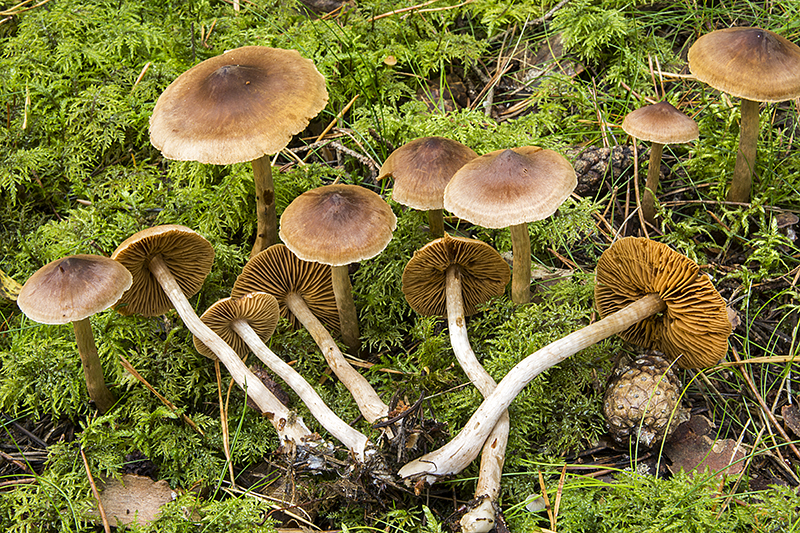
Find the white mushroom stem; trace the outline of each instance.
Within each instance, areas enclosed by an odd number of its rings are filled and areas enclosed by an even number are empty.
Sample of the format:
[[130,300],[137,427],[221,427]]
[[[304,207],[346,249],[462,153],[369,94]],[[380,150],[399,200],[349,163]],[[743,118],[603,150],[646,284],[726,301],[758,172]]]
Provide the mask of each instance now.
[[446,445],[403,466],[398,473],[401,478],[420,478],[431,485],[440,477],[458,473],[477,457],[480,448],[500,417],[523,388],[539,374],[570,356],[637,323],[646,318],[666,309],[666,305],[657,294],[648,294],[625,308],[546,346],[530,355],[513,367],[497,386],[494,392],[486,398],[458,435]]
[[245,319],[236,319],[230,323],[230,327],[241,337],[256,356],[283,380],[296,393],[309,409],[312,414],[327,431],[345,445],[356,457],[359,462],[365,462],[365,449],[368,441],[367,437],[344,422],[328,407],[319,395],[302,376],[283,360],[270,350]]
[[648,172],[645,187],[645,191],[642,200],[642,214],[647,222],[654,224],[655,218],[655,199],[660,179],[660,169],[664,145],[656,142],[652,142],[650,152]]
[[509,226],[512,242],[512,253],[513,259],[512,282],[511,293],[512,301],[517,304],[524,304],[530,301],[531,254],[530,236],[527,223]]
[[347,345],[352,354],[358,356],[360,352],[360,338],[357,314],[352,292],[352,286],[349,278],[348,265],[341,265],[339,266],[331,266],[332,282],[335,299],[340,319],[340,328],[343,342]]
[[257,217],[257,232],[253,247],[251,251],[250,258],[278,242],[277,220],[274,187],[270,159],[268,154],[252,161],[255,186]]
[[116,403],[116,399],[106,386],[102,367],[94,340],[89,317],[73,322],[74,332],[89,396],[94,401],[97,408],[101,414],[106,412]]
[[[500,493],[502,474],[510,425],[508,410],[502,412],[484,445],[481,460],[481,465],[475,492],[476,498],[482,498],[481,503],[463,515],[460,521],[462,533],[488,533],[495,525],[495,512],[493,502],[497,501]],[[460,365],[470,380],[478,389],[484,397],[488,397],[496,388],[496,382],[481,365],[470,345],[464,316],[463,297],[459,265],[451,265],[446,271],[445,293],[449,334],[454,353]]]
[[149,268],[189,330],[218,357],[236,382],[256,404],[278,431],[282,444],[300,446],[313,437],[313,433],[307,428],[302,420],[281,403],[265,385],[247,367],[230,346],[226,343],[198,317],[170,270],[159,254],[149,260]]
[[388,416],[389,408],[378,395],[366,379],[348,363],[333,339],[330,333],[311,311],[302,296],[296,293],[289,293],[285,299],[285,304],[291,312],[309,332],[322,351],[326,361],[334,373],[351,394],[356,402],[361,413],[367,422],[371,424]]
[[752,177],[755,167],[757,142],[759,131],[759,102],[743,98],[741,102],[740,136],[735,166],[729,191],[726,199],[730,202],[748,202],[750,199],[752,183]]

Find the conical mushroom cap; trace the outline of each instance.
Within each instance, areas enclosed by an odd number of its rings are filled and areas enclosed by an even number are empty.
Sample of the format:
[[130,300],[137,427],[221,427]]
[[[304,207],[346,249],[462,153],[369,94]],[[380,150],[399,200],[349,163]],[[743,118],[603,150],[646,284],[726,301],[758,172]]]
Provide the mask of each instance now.
[[684,143],[697,139],[700,135],[697,123],[666,101],[659,103],[642,107],[633,111],[626,116],[622,124],[622,129],[631,136],[642,140],[661,144]]
[[299,328],[301,325],[285,304],[287,294],[295,293],[302,297],[314,315],[329,328],[339,330],[339,317],[334,295],[330,267],[317,262],[302,261],[283,244],[276,244],[261,252],[249,260],[235,282],[232,291],[232,298],[239,298],[251,292],[262,292],[272,295],[277,299],[280,315],[288,319],[294,328]]
[[396,225],[396,218],[389,205],[377,194],[361,186],[334,184],[310,190],[300,195],[285,209],[280,221],[280,238],[291,251],[301,259],[336,266],[346,265],[373,257],[381,252],[389,242]]
[[[250,349],[232,327],[232,323],[237,320],[244,320],[265,343],[273,335],[279,316],[279,307],[275,297],[265,293],[250,293],[238,298],[229,297],[218,301],[206,310],[200,318],[208,326],[221,338],[242,358],[248,354]],[[192,342],[199,353],[211,359],[216,359],[216,355],[195,335]]]
[[479,240],[453,237],[446,234],[443,238],[434,240],[415,252],[405,267],[402,278],[402,289],[409,305],[419,314],[442,316],[446,314],[446,298],[445,294],[446,272],[451,265],[458,265],[460,274],[465,317],[474,314],[478,305],[503,293],[510,279],[510,268],[497,251],[489,245]]
[[596,272],[595,302],[601,316],[606,316],[651,293],[657,294],[666,304],[666,311],[645,319],[619,334],[623,339],[636,345],[661,351],[684,368],[704,368],[715,364],[726,354],[731,327],[725,302],[705,275],[694,262],[663,244],[644,238],[626,237],[616,242],[601,255]]
[[161,256],[187,298],[192,296],[198,292],[211,269],[214,257],[214,249],[207,240],[189,228],[178,225],[163,225],[149,228],[138,232],[121,243],[111,257],[127,268],[133,276],[133,283],[130,289],[123,294],[118,309],[123,315],[138,314],[145,316],[154,316],[162,314],[172,308],[172,304],[156,278],[149,270],[150,259],[156,255]]
[[465,145],[457,141],[441,137],[422,137],[409,142],[392,152],[381,167],[378,178],[392,177],[394,181],[392,196],[394,200],[403,205],[420,210],[443,209],[444,191],[452,176],[466,163],[477,157],[477,153]]
[[723,92],[753,101],[772,102],[788,100],[800,96],[800,47],[785,38],[770,31],[758,28],[741,27],[717,30],[701,36],[689,49],[688,60],[690,70],[697,79]]
[[23,286],[18,296],[17,304],[26,316],[37,322],[45,324],[62,324],[79,321],[114,305],[126,290],[131,287],[132,277],[128,270],[112,259],[101,256],[81,254],[61,258],[51,262],[41,268],[30,277]]
[[543,219],[553,214],[577,186],[577,176],[571,164],[557,152],[532,146],[494,151],[474,159],[459,169],[446,186],[444,198],[444,208],[460,218],[486,228],[502,228]]
[[197,161],[212,164],[229,164],[254,160],[266,154],[276,153],[285,147],[294,135],[304,130],[308,123],[327,105],[328,97],[324,79],[311,61],[300,56],[298,51],[247,45],[203,61],[179,76],[159,97],[150,120],[150,141],[168,159]]

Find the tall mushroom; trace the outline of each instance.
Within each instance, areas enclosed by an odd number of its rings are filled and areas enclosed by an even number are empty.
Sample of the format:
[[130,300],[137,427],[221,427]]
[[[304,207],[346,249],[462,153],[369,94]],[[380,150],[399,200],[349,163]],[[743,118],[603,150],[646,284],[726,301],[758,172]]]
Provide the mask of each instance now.
[[353,185],[331,184],[307,191],[295,198],[282,215],[280,229],[280,238],[293,253],[303,260],[317,262],[331,266],[333,288],[338,310],[343,341],[356,356],[360,351],[359,326],[347,265],[373,257],[381,252],[389,242],[396,225],[396,218],[390,207],[378,194],[363,187]]
[[[239,298],[227,298],[217,301],[202,314],[201,320],[220,336],[241,358],[251,351],[286,383],[296,393],[320,424],[351,451],[359,462],[364,462],[368,438],[344,422],[327,406],[319,395],[300,374],[268,348],[264,341],[273,334],[279,315],[279,306],[274,296],[261,292],[247,293]],[[213,353],[196,335],[193,342],[200,353],[209,357],[214,357]]]
[[698,138],[699,132],[697,123],[666,101],[639,108],[628,114],[623,121],[622,129],[634,138],[651,142],[649,165],[644,194],[641,200],[643,218],[653,225],[655,221],[655,199],[660,179],[660,170],[663,148],[665,144],[689,142]]
[[[433,241],[414,253],[403,271],[403,292],[410,306],[419,313],[425,315],[447,315],[450,338],[454,353],[464,372],[485,398],[496,388],[496,383],[480,363],[470,345],[464,316],[475,314],[477,305],[503,293],[510,278],[509,267],[497,251],[483,241],[453,237],[445,234],[443,238]],[[462,531],[468,533],[489,532],[495,525],[494,505],[500,495],[500,485],[510,424],[507,410],[501,415],[483,447],[480,472],[475,493],[481,503],[466,513],[460,521]]]
[[257,205],[257,234],[251,256],[277,242],[277,225],[274,188],[269,154],[275,154],[284,148],[294,135],[304,130],[310,121],[327,105],[328,97],[324,79],[311,61],[301,57],[298,51],[255,46],[244,46],[205,60],[179,76],[159,97],[150,120],[150,141],[166,158],[220,165],[252,161]]
[[112,256],[130,271],[133,277],[133,284],[122,296],[117,310],[124,314],[139,314],[145,316],[153,316],[162,314],[174,307],[189,330],[216,355],[237,383],[269,419],[280,435],[282,445],[288,445],[288,449],[302,444],[313,435],[299,417],[289,411],[245,365],[235,351],[197,316],[187,298],[199,291],[213,263],[214,249],[208,241],[191,229],[177,225],[164,225],[146,229],[135,234],[119,245]]
[[512,299],[517,304],[530,302],[531,250],[527,223],[551,216],[577,186],[577,176],[571,164],[557,152],[532,146],[518,148],[494,151],[472,160],[457,171],[446,187],[444,197],[444,207],[458,217],[487,228],[510,228],[513,254]]
[[427,211],[431,236],[437,238],[444,236],[443,205],[444,190],[454,173],[468,162],[477,157],[477,153],[462,143],[447,138],[434,136],[415,139],[403,145],[390,154],[380,169],[378,180],[391,176],[394,180],[392,198],[400,204],[416,209]]
[[81,254],[65,257],[51,262],[41,268],[26,281],[18,295],[17,304],[26,316],[37,322],[45,324],[61,324],[72,323],[89,396],[102,414],[108,411],[117,400],[107,388],[92,331],[89,317],[114,305],[132,284],[132,276],[127,270],[114,260],[101,256]]
[[716,89],[741,98],[741,119],[739,144],[734,171],[727,200],[731,202],[749,202],[756,159],[756,149],[759,130],[759,102],[778,102],[793,99],[800,96],[800,47],[781,36],[767,30],[751,27],[740,27],[716,30],[702,36],[692,45],[688,52],[689,69],[696,78]]
[[387,417],[389,409],[366,379],[348,363],[323,322],[334,328],[338,327],[338,315],[333,291],[330,268],[320,263],[301,260],[284,245],[277,244],[258,254],[248,262],[234,284],[231,298],[239,298],[251,292],[264,292],[277,298],[281,315],[290,320],[296,328],[301,324],[308,330],[322,351],[328,365],[351,394],[368,424]]
[[432,483],[442,476],[459,472],[476,457],[482,443],[504,411],[518,394],[535,376],[581,350],[617,333],[661,351],[684,367],[714,365],[725,353],[731,328],[724,301],[695,263],[664,245],[644,238],[626,237],[613,244],[600,258],[597,268],[596,302],[601,312],[608,312],[602,320],[581,329],[533,353],[512,368],[480,406],[457,436],[446,445],[402,467],[398,474],[403,478],[414,477]]

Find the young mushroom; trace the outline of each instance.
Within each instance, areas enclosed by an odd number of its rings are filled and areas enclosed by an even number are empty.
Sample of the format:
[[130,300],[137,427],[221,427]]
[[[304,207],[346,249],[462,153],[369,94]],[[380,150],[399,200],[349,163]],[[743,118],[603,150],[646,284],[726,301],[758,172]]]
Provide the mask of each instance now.
[[182,74],[168,86],[157,101],[150,120],[150,141],[168,159],[223,165],[252,161],[257,207],[257,233],[251,256],[277,242],[277,225],[274,188],[269,154],[275,154],[284,148],[294,135],[304,130],[310,121],[327,105],[328,97],[324,79],[310,60],[304,58],[296,51],[257,46],[247,46],[231,50],[201,62]]
[[111,256],[129,270],[133,277],[133,284],[122,296],[117,310],[123,314],[139,314],[145,316],[154,316],[162,314],[174,307],[189,330],[216,355],[237,383],[269,419],[278,432],[282,443],[291,449],[312,437],[312,433],[298,416],[289,411],[247,367],[233,349],[197,316],[188,299],[199,291],[212,266],[215,251],[207,240],[189,228],[177,225],[162,225],[140,231],[124,241]]
[[520,304],[530,302],[531,252],[528,222],[544,219],[552,215],[577,186],[577,176],[571,164],[562,156],[556,152],[534,146],[526,146],[518,148],[494,151],[472,160],[455,173],[445,189],[444,207],[458,217],[487,228],[500,228],[509,227],[512,239],[513,267],[511,296],[513,302]]
[[[218,301],[206,310],[200,318],[214,331],[242,358],[251,351],[295,392],[322,426],[349,449],[359,462],[364,462],[368,438],[344,422],[327,406],[319,395],[300,374],[268,348],[265,342],[273,333],[279,317],[279,306],[274,296],[261,292],[247,293],[239,298],[226,298]],[[193,342],[200,353],[208,357],[215,357],[213,353],[196,335]]]
[[[454,353],[462,369],[484,397],[489,397],[497,384],[480,363],[470,345],[464,316],[475,314],[477,305],[503,293],[510,279],[509,267],[497,251],[483,241],[453,237],[445,234],[443,238],[432,241],[416,252],[406,266],[402,278],[404,295],[410,306],[421,315],[447,315],[450,338]],[[500,494],[500,485],[510,424],[507,411],[503,411],[484,445],[480,470],[475,493],[481,503],[463,515],[460,521],[462,531],[466,533],[489,532],[495,525],[495,504]]]
[[622,124],[622,129],[634,138],[651,142],[649,165],[644,194],[641,201],[642,213],[645,220],[651,224],[655,223],[655,199],[660,179],[660,171],[663,149],[665,144],[679,143],[686,143],[698,138],[699,132],[697,123],[667,102],[661,102],[634,110],[625,117]]
[[390,154],[380,169],[378,180],[391,176],[394,180],[392,195],[393,199],[401,204],[415,209],[427,211],[431,236],[437,238],[444,236],[443,204],[444,190],[454,173],[468,162],[477,157],[477,153],[462,143],[447,138],[434,136],[419,138],[405,144]]
[[106,386],[101,363],[94,340],[89,317],[114,305],[132,284],[132,277],[128,270],[112,259],[100,256],[82,254],[65,257],[51,262],[41,268],[30,277],[22,287],[17,299],[18,306],[28,318],[43,324],[61,324],[72,323],[89,396],[95,403],[100,413],[106,413],[117,400]]
[[323,322],[334,328],[338,327],[338,315],[332,286],[331,269],[323,264],[301,260],[284,245],[277,244],[258,254],[248,262],[234,284],[231,298],[239,298],[251,292],[262,292],[273,295],[277,299],[281,315],[289,319],[296,328],[301,324],[308,330],[322,351],[326,361],[334,373],[351,394],[367,422],[372,423],[387,417],[389,409],[365,378],[347,361]]
[[604,318],[538,350],[513,367],[484,401],[457,436],[446,445],[402,467],[398,474],[404,478],[418,478],[433,484],[439,477],[459,472],[472,461],[496,422],[520,391],[538,374],[580,351],[616,333],[633,342],[661,351],[684,367],[703,367],[715,364],[725,353],[731,328],[725,303],[706,276],[695,263],[664,245],[644,238],[626,237],[614,243],[600,258],[597,268],[596,302]]
[[713,31],[700,37],[691,47],[688,52],[689,69],[696,79],[716,89],[741,98],[741,113],[740,136],[733,176],[727,198],[731,202],[749,202],[753,175],[755,170],[757,141],[759,132],[759,102],[779,102],[800,97],[800,47],[781,36],[764,29],[749,27],[739,27]]
[[344,342],[355,356],[360,352],[359,325],[347,265],[373,257],[381,252],[391,240],[396,224],[396,217],[387,203],[377,194],[363,187],[353,185],[331,184],[307,191],[295,198],[281,216],[280,238],[289,249],[302,260],[317,262],[331,266],[333,289],[338,310],[342,337]]

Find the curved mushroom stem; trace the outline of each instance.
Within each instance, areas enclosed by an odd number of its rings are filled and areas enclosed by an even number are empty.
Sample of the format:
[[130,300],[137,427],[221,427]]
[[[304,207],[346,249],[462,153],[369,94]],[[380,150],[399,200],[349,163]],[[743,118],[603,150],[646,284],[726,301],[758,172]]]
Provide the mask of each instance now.
[[247,394],[267,417],[279,433],[281,444],[293,446],[303,445],[306,441],[315,439],[312,432],[306,427],[302,419],[286,408],[246,366],[230,346],[226,343],[198,317],[179,285],[160,255],[150,258],[149,269],[158,281],[188,329],[210,349],[219,359],[239,386],[245,390]]
[[332,282],[335,299],[340,319],[340,327],[343,341],[347,346],[353,355],[358,356],[360,352],[360,338],[357,314],[352,292],[352,286],[349,278],[348,265],[341,265],[339,266],[331,266]]
[[510,226],[512,245],[513,266],[511,295],[513,303],[520,304],[524,304],[530,301],[531,256],[530,237],[527,223]]
[[460,472],[478,455],[480,447],[502,414],[523,388],[540,373],[578,352],[602,340],[622,331],[644,319],[666,309],[666,305],[657,294],[648,294],[623,309],[546,346],[530,355],[513,367],[497,386],[494,392],[485,399],[458,435],[446,445],[403,466],[398,473],[401,478],[420,478],[431,485],[440,477]]
[[429,223],[430,235],[432,239],[443,237],[444,233],[444,226],[443,209],[433,209],[427,211]]
[[98,410],[101,414],[106,412],[116,403],[116,399],[106,386],[103,371],[94,340],[89,317],[73,322],[74,332],[89,396],[94,402]]
[[268,348],[246,320],[238,319],[231,322],[231,327],[245,342],[255,355],[282,379],[293,390],[308,407],[312,414],[322,426],[349,449],[356,457],[358,461],[363,463],[365,459],[365,451],[368,441],[367,437],[353,428],[343,421],[327,406],[319,395],[300,374]]
[[[510,426],[508,411],[503,411],[483,447],[480,470],[475,492],[476,498],[484,498],[480,504],[463,515],[460,521],[462,533],[488,533],[495,525],[495,514],[494,505],[500,494],[501,480]],[[460,365],[470,380],[479,390],[484,397],[488,397],[496,388],[496,383],[480,363],[472,350],[468,337],[464,314],[460,269],[458,265],[451,265],[446,271],[445,296],[448,318],[448,329],[454,353]]]
[[645,220],[651,224],[655,223],[655,199],[660,179],[660,168],[664,144],[652,142],[651,147],[648,172],[645,187],[644,195],[642,199],[642,213]]
[[366,379],[349,364],[339,349],[330,333],[311,311],[302,297],[296,293],[289,293],[285,299],[285,304],[291,312],[309,332],[322,351],[326,361],[334,373],[352,395],[366,421],[371,424],[388,416],[389,408],[381,399]]
[[756,159],[756,149],[759,130],[759,103],[754,101],[742,98],[741,106],[740,136],[735,166],[730,189],[726,199],[730,202],[748,202],[750,199],[752,183],[752,176],[754,172]]
[[271,166],[271,160],[267,154],[257,159],[252,161],[255,185],[257,217],[257,232],[253,247],[251,251],[250,259],[270,246],[278,242],[277,220],[274,187]]

